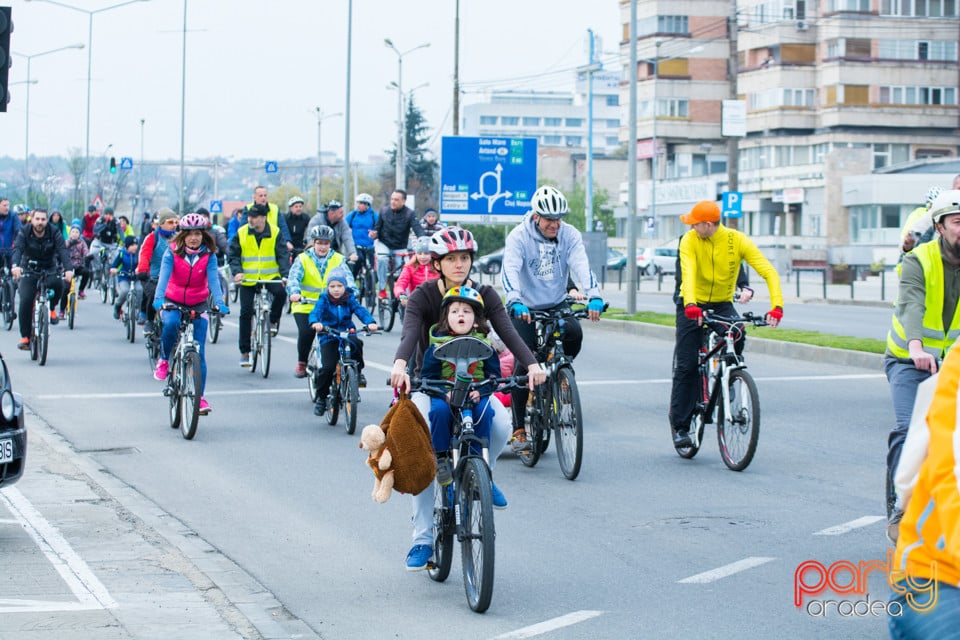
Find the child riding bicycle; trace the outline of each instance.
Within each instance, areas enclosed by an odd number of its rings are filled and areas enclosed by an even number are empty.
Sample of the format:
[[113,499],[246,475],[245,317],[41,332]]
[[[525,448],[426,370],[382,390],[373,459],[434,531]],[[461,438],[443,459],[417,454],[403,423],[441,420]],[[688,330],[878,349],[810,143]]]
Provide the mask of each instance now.
[[117,274],[117,295],[113,312],[113,318],[118,320],[128,295],[132,289],[142,293],[142,283],[134,277],[138,260],[139,239],[134,236],[125,236],[123,241],[124,249],[117,254],[110,266],[110,274]]

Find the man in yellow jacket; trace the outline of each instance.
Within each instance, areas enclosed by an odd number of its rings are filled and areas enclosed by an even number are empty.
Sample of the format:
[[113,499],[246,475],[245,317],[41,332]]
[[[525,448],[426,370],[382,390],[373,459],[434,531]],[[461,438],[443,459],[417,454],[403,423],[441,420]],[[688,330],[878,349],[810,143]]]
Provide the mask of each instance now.
[[[680,293],[676,314],[676,342],[674,354],[674,369],[669,418],[673,432],[674,447],[681,448],[692,446],[689,429],[698,391],[698,354],[701,343],[701,327],[704,308],[725,316],[738,316],[732,304],[741,261],[745,261],[767,282],[772,308],[766,315],[767,322],[775,327],[783,317],[783,298],[778,274],[772,265],[744,233],[723,226],[720,222],[720,207],[714,201],[700,201],[680,220],[693,228],[682,236],[679,247],[679,263]],[[743,350],[743,338],[736,345],[737,354]]]

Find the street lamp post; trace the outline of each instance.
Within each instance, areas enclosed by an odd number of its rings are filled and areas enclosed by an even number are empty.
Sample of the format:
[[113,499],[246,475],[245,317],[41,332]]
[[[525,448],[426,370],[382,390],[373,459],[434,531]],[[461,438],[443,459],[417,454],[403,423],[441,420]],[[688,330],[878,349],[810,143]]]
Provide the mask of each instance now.
[[[25,0],[30,1],[44,2],[86,14],[88,15],[88,41],[86,46],[88,53],[86,86],[86,122],[85,145],[85,160],[83,176],[85,179],[89,170],[90,150],[91,78],[92,64],[92,48],[93,18],[95,14],[104,12],[138,2],[146,2],[150,0],[129,0],[102,8],[93,10],[85,9],[54,0]],[[89,193],[85,185],[84,190],[84,210],[89,203]],[[84,185],[88,184],[88,180],[84,180]]]
[[30,203],[31,183],[29,168],[29,127],[30,105],[30,85],[36,82],[31,80],[31,62],[33,58],[38,57],[70,49],[81,49],[85,46],[82,43],[70,45],[33,54],[24,54],[16,52],[11,52],[16,55],[27,59],[27,71],[25,84],[27,85],[26,91],[25,114],[25,154],[24,169],[27,186],[26,202],[29,207]]
[[406,180],[405,161],[405,140],[406,136],[405,115],[403,111],[402,67],[403,57],[416,50],[429,47],[430,43],[424,43],[402,52],[395,46],[391,39],[387,38],[383,40],[386,46],[394,51],[398,58],[398,79],[397,83],[398,93],[398,142],[395,161],[396,165],[396,188],[404,189]]
[[[318,134],[317,151],[317,159],[318,163],[317,168],[317,209],[318,211],[322,203],[321,196],[322,172],[322,122],[326,119],[338,116],[343,116],[344,112],[340,112],[329,114],[324,114],[318,105],[315,109],[317,117]],[[343,199],[344,203],[348,202],[345,189]],[[349,170],[346,166],[344,170]]]

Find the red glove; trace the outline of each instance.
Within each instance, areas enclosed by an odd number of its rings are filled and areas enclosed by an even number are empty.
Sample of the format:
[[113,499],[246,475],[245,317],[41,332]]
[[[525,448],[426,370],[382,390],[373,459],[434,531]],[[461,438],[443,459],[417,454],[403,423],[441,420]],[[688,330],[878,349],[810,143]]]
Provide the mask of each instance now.
[[781,307],[776,307],[768,312],[767,317],[775,319],[778,323],[782,321],[783,311]]
[[692,321],[696,321],[702,318],[703,314],[702,309],[698,306],[694,304],[689,304],[685,306],[684,311],[685,315],[688,319]]

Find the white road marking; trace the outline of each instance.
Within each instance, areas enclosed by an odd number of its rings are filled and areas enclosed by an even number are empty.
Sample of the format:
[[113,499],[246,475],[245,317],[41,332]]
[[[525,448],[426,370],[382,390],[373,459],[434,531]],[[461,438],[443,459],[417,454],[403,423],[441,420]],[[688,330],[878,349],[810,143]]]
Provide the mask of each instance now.
[[582,610],[503,634],[496,636],[494,640],[522,638],[529,638],[548,633],[564,627],[569,626],[602,615],[604,611]]
[[[161,390],[152,392],[109,393],[97,394],[43,394],[31,397],[37,400],[58,400],[62,399],[81,400],[97,400],[148,398],[162,397]],[[270,389],[246,389],[224,390],[208,388],[206,395],[212,398],[218,396],[251,395],[294,394],[300,394],[307,395],[307,390],[305,384],[303,387]],[[363,393],[375,392],[392,393],[392,389],[388,386],[380,387],[368,387],[364,388]]]
[[767,563],[777,559],[772,557],[749,557],[733,563],[679,580],[678,583],[683,584],[703,584],[710,583],[735,574]]
[[[814,381],[847,380],[886,379],[885,374],[841,374],[839,375],[786,376],[754,377],[755,382],[781,382],[786,381],[795,382]],[[577,380],[578,386],[600,386],[650,384],[668,384],[673,382],[671,378],[660,378],[658,379],[626,379],[604,380]]]
[[117,603],[81,557],[77,554],[63,537],[14,486],[0,492],[0,500],[23,526],[76,597],[78,602],[39,602],[31,600],[0,599],[0,613],[70,610],[93,610],[118,607]]
[[885,519],[885,516],[865,516],[860,518],[815,532],[813,535],[818,535],[833,536],[845,534],[855,529],[868,526]]

